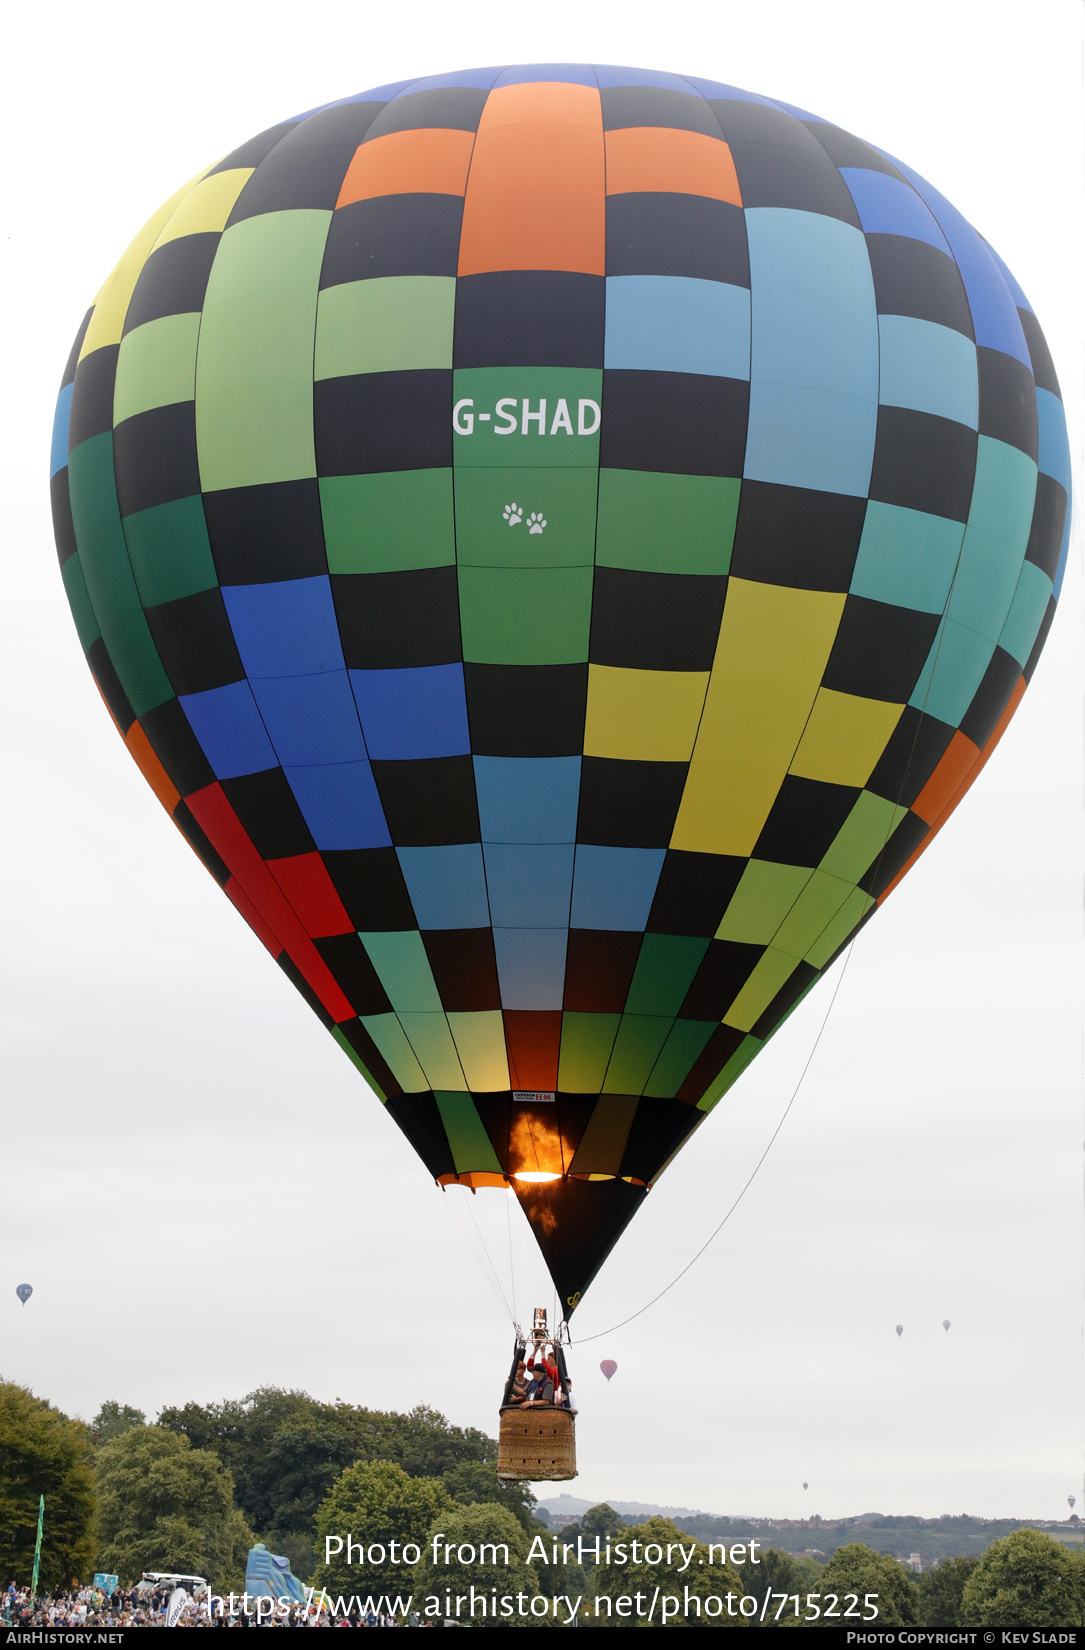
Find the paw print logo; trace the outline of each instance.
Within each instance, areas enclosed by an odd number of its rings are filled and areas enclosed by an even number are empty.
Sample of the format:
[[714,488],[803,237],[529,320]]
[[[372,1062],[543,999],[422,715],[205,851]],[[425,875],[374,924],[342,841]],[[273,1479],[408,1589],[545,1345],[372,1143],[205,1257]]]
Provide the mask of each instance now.
[[503,514],[506,521],[510,526],[515,526],[520,524],[523,518],[523,510],[515,503],[511,503],[505,506]]
[[533,512],[528,518],[529,534],[541,534],[547,526],[546,520],[542,517],[541,513]]

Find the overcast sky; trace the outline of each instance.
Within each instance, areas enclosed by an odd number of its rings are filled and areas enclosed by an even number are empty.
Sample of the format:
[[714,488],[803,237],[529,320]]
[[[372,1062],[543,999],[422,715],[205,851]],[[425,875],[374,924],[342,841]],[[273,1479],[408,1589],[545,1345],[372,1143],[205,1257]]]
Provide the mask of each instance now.
[[[1039,314],[1064,386],[1077,488],[1082,489],[1082,12],[1080,0],[914,0],[905,8],[842,0],[673,0],[652,9],[629,0],[394,5],[191,0],[183,7],[65,3],[12,11],[3,112],[5,305],[3,670],[3,1130],[0,1136],[0,1372],[87,1419],[107,1397],[144,1408],[240,1395],[266,1382],[389,1409],[424,1402],[491,1432],[510,1345],[508,1318],[456,1223],[488,1225],[504,1291],[523,1315],[553,1296],[516,1207],[504,1193],[439,1192],[381,1107],[182,841],[128,757],[93,689],[64,600],[49,525],[46,460],[55,391],[80,317],[136,229],[180,183],[255,132],[309,107],[383,82],[478,64],[573,60],[640,64],[724,80],[812,109],[904,159],[948,195],[1009,263]],[[785,1127],[743,1204],[701,1262],[648,1314],[573,1351],[581,1475],[571,1492],[769,1516],[895,1512],[1060,1517],[1083,1488],[1082,561],[1079,523],[1059,611],[1041,666],[999,751],[937,842],[858,940],[816,1054]],[[785,1107],[824,1019],[837,964],[661,1179],[575,1318],[584,1340],[633,1313],[684,1267],[740,1189]],[[607,1355],[620,1367],[608,1386],[597,1369]],[[25,1280],[36,1290],[25,1310],[13,1292]]]

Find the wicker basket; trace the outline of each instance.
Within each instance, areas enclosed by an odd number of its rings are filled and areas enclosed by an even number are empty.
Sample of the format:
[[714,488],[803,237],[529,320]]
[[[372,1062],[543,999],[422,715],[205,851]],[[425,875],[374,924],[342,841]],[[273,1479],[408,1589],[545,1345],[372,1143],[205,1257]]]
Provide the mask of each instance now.
[[568,1480],[577,1476],[575,1441],[575,1415],[567,1409],[547,1406],[511,1406],[500,1409],[497,1473],[500,1478],[535,1480]]

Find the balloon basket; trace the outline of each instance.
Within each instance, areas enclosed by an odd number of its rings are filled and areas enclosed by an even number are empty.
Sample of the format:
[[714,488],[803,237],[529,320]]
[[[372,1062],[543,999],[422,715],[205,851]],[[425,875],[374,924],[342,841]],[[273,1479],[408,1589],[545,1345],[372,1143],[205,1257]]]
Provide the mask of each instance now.
[[499,1478],[529,1480],[568,1480],[577,1477],[575,1438],[575,1415],[567,1409],[545,1406],[533,1407],[511,1406],[500,1409],[497,1473]]

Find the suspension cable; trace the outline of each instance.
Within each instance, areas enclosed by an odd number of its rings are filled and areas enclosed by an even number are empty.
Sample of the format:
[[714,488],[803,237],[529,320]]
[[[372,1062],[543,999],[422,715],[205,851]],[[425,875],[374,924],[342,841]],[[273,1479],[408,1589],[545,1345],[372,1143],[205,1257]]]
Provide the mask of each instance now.
[[454,1219],[485,1277],[489,1286],[513,1325],[515,1326],[515,1317],[499,1283],[495,1278],[491,1267],[476,1248],[467,1229],[461,1221],[453,1200],[447,1196],[447,1188],[441,1187],[446,1194],[442,1200],[450,1210]]
[[746,1181],[719,1223],[695,1254],[667,1285],[638,1310],[608,1329],[581,1338],[576,1344],[581,1345],[614,1333],[646,1312],[668,1293],[696,1263],[713,1242],[742,1201],[768,1156],[792,1108],[819,1045],[852,955],[854,939],[849,945],[819,1030],[785,1108],[769,1140]]

